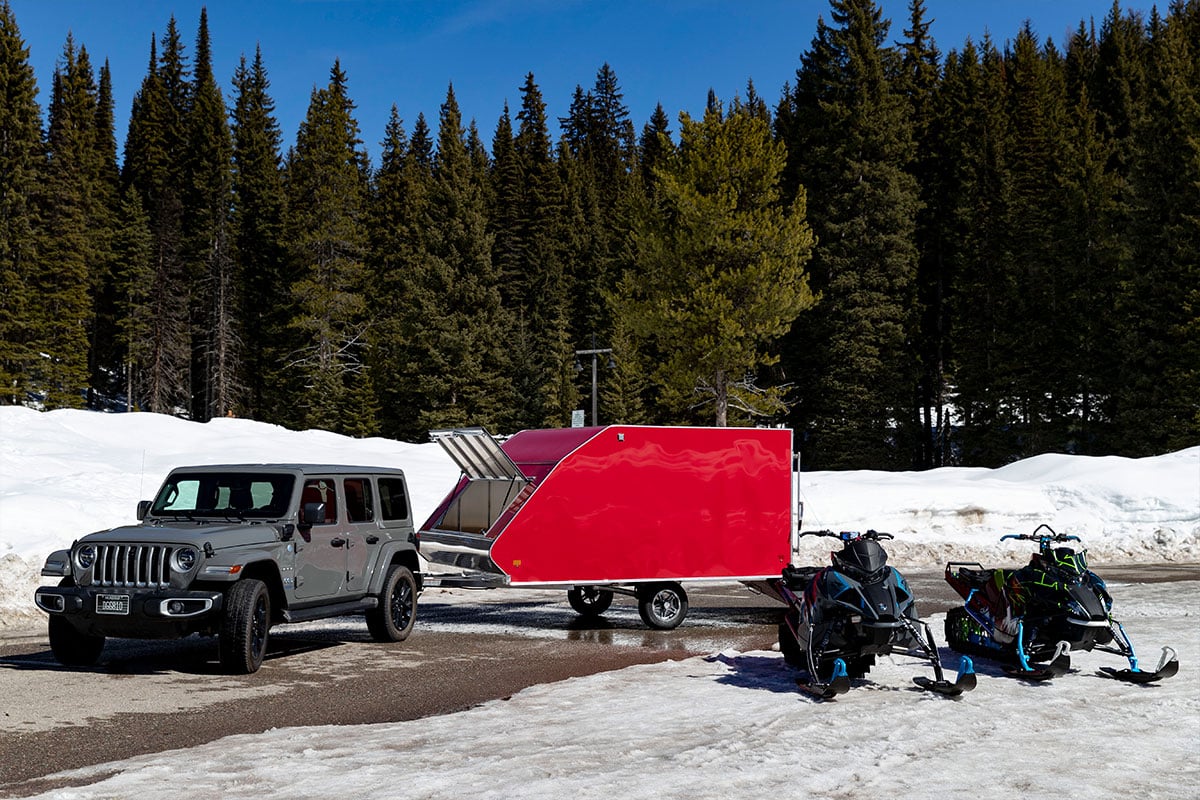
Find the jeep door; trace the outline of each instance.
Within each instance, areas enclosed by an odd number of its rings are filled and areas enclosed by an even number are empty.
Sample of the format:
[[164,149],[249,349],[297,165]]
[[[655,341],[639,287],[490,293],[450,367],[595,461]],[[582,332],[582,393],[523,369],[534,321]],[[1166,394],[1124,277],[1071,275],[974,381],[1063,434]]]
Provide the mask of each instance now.
[[377,520],[376,495],[371,477],[345,477],[342,482],[347,522],[347,546],[346,591],[352,593],[365,592],[381,547],[381,537]]
[[296,597],[302,600],[313,600],[336,596],[342,591],[347,573],[347,526],[342,520],[336,480],[332,476],[306,479],[301,498],[301,512],[307,503],[322,503],[325,511],[323,520],[309,527],[300,526],[296,539]]

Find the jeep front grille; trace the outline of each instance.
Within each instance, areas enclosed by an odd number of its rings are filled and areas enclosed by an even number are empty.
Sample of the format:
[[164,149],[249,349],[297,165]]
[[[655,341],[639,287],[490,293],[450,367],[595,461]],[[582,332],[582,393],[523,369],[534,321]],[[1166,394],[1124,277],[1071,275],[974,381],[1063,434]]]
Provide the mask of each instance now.
[[98,586],[167,588],[170,583],[170,567],[171,547],[158,545],[102,545],[96,545],[96,554],[92,584]]

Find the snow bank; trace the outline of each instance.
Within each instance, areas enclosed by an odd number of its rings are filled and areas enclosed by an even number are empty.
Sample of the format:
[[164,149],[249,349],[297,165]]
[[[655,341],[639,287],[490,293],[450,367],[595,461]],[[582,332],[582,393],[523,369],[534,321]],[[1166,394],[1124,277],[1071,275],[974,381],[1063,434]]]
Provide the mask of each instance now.
[[[302,462],[397,466],[406,471],[416,518],[423,521],[456,481],[459,471],[436,444],[412,444],[378,438],[358,440],[322,431],[298,432],[249,420],[218,419],[202,424],[149,413],[111,414],[69,410],[40,412],[18,407],[0,407],[0,629],[40,619],[31,599],[45,555],[86,533],[134,522],[137,501],[150,497],[170,469],[186,464]],[[807,528],[854,530],[873,528],[897,534],[889,551],[898,566],[938,566],[950,558],[989,561],[1023,559],[1028,547],[998,541],[1000,534],[1030,532],[1040,523],[1082,536],[1094,563],[1200,561],[1200,446],[1176,453],[1145,459],[1039,456],[995,470],[957,468],[898,473],[867,471],[802,473],[800,484]],[[807,539],[803,560],[824,562],[830,541]]]

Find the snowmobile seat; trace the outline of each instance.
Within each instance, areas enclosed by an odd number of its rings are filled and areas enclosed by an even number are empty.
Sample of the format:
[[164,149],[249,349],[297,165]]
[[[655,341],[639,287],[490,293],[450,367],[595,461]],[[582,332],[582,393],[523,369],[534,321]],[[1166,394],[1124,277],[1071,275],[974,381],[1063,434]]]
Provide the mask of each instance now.
[[978,588],[987,584],[992,580],[994,570],[985,568],[981,569],[976,569],[963,567],[958,570],[958,578],[964,583],[973,588]]

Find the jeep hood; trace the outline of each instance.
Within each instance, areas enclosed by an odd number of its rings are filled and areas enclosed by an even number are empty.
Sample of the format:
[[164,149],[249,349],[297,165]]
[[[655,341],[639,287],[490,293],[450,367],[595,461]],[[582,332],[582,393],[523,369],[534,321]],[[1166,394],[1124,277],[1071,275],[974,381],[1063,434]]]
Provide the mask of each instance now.
[[161,523],[124,526],[89,534],[79,541],[97,544],[150,544],[191,545],[201,549],[206,542],[216,550],[276,542],[280,539],[277,525],[265,523],[244,524],[220,522],[180,521],[171,520]]

